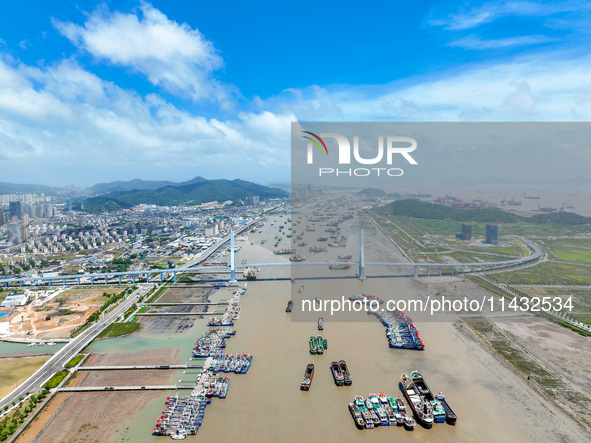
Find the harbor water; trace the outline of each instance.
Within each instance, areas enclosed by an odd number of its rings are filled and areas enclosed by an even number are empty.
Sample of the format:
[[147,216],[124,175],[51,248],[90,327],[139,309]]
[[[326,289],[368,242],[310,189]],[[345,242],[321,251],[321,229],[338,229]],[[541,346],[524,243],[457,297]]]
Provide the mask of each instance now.
[[[569,441],[577,441],[578,431],[575,424],[526,386],[524,381],[512,373],[478,344],[466,336],[451,322],[424,322],[416,324],[427,347],[424,351],[389,349],[385,329],[379,321],[341,322],[325,321],[324,331],[318,332],[316,322],[295,322],[284,310],[292,292],[288,266],[260,269],[257,281],[249,281],[247,292],[241,298],[242,313],[235,326],[238,334],[227,340],[226,353],[246,353],[254,355],[253,364],[246,375],[230,375],[230,388],[226,399],[216,399],[207,407],[203,424],[195,436],[189,436],[186,441],[246,441],[269,442],[383,441],[388,438],[403,441],[545,441],[549,435]],[[459,419],[457,425],[435,424],[431,430],[418,426],[411,432],[392,425],[372,430],[357,430],[346,405],[357,395],[383,392],[390,396],[403,397],[399,387],[400,374],[420,370],[433,392],[443,391]],[[419,286],[411,284],[411,279],[372,278],[362,282],[355,280],[307,280],[304,291],[312,297],[329,298],[344,292],[346,296],[363,292],[381,296],[394,292],[410,298]],[[122,352],[126,346],[156,349],[169,346],[179,346],[181,362],[188,362],[195,340],[206,327],[205,320],[197,320],[195,326],[183,334],[169,339],[144,337],[140,334],[94,344],[91,349],[100,352]],[[147,404],[143,410],[120,429],[115,441],[136,442],[164,441],[165,437],[152,436],[152,429],[164,407],[165,397],[174,393],[168,392]],[[253,263],[288,259],[272,255],[275,231],[267,225],[263,233],[250,234],[250,239],[243,244],[236,260],[247,260]],[[353,381],[352,387],[335,387],[330,371],[330,362],[343,359],[347,362]],[[309,336],[319,334],[328,340],[328,348],[323,355],[309,355]],[[300,391],[299,386],[308,363],[316,365],[310,391]],[[232,288],[225,288],[218,292],[220,298],[229,298]],[[179,370],[171,375],[171,382],[179,378]],[[290,247],[285,238],[279,247]],[[260,239],[268,240],[260,247]]]

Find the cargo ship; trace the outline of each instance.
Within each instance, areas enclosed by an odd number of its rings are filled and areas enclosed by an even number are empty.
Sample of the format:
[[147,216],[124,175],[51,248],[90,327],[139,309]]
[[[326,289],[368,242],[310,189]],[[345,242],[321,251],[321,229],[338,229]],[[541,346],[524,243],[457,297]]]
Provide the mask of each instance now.
[[341,262],[343,263],[337,263],[331,264],[329,265],[329,269],[333,270],[337,270],[348,269],[351,267],[351,264],[345,261]]
[[301,383],[300,390],[307,391],[310,389],[310,388],[314,373],[314,365],[310,363],[310,364],[307,365],[306,371],[303,379]]
[[434,419],[430,403],[426,402],[420,395],[411,378],[407,374],[403,373],[401,376],[401,385],[403,393],[413,412],[418,423],[428,429],[432,427]]
[[446,415],[446,422],[451,425],[455,425],[458,417],[457,416],[453,411],[447,402],[443,393],[444,392],[439,392],[439,393],[435,395],[436,399],[440,402],[445,411]]
[[432,393],[422,375],[418,371],[414,370],[411,374],[411,379],[418,392],[425,402],[429,403],[433,412],[433,417],[435,422],[441,423],[445,422],[446,418],[446,413],[444,409],[439,400],[435,398],[434,394]]

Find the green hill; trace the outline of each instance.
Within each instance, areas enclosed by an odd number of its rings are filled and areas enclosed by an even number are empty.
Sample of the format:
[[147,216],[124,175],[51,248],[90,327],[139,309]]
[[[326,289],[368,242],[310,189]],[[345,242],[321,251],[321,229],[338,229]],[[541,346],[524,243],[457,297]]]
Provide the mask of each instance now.
[[448,207],[436,204],[421,202],[417,200],[409,199],[404,200],[398,200],[380,208],[379,212],[390,214],[419,218],[442,220],[451,220],[461,222],[493,222],[514,223],[522,219],[520,216],[499,210],[488,209],[462,210]]
[[570,212],[556,212],[552,213],[537,214],[527,219],[531,223],[549,224],[577,225],[591,224],[591,218],[582,216],[578,214]]
[[284,191],[241,180],[204,180],[193,180],[187,184],[176,186],[166,186],[152,190],[148,189],[140,190],[136,189],[127,191],[113,192],[97,197],[86,199],[85,204],[85,210],[92,212],[100,212],[104,209],[109,210],[115,210],[140,204],[153,204],[161,206],[196,205],[212,201],[223,202],[229,200],[234,202],[243,201],[249,201],[254,196],[259,196],[262,200],[272,198],[284,198],[289,195]]
[[377,212],[389,215],[397,215],[409,217],[439,220],[450,220],[460,222],[479,222],[490,223],[494,222],[509,223],[523,222],[544,224],[567,225],[576,225],[591,224],[591,218],[582,216],[571,212],[560,212],[539,214],[529,217],[525,217],[500,210],[492,209],[463,209],[453,208],[436,204],[422,202],[417,200],[409,199],[399,200],[378,208]]

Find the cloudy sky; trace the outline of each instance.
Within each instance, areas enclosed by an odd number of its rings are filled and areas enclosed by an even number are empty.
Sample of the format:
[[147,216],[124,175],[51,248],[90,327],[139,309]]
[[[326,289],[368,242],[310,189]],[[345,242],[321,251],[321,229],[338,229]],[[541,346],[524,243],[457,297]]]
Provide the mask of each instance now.
[[[91,185],[98,182],[139,178],[183,181],[199,175],[209,178],[240,178],[265,183],[289,181],[291,121],[416,121],[420,122],[505,121],[589,121],[591,116],[591,4],[585,1],[489,1],[412,2],[374,1],[361,8],[357,2],[302,1],[295,3],[221,0],[125,1],[26,0],[0,3],[0,182]],[[578,167],[589,167],[589,155],[578,153]]]

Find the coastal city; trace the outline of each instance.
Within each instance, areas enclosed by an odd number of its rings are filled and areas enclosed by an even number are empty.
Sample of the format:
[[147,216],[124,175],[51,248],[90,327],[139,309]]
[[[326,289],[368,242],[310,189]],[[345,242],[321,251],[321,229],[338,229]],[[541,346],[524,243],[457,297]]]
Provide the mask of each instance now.
[[[219,432],[226,415],[242,409],[243,428],[263,426],[259,417],[243,410],[251,403],[260,408],[277,392],[302,411],[300,419],[312,418],[319,407],[342,425],[342,439],[351,439],[353,430],[399,427],[411,433],[434,432],[438,437],[470,440],[481,434],[495,435],[500,431],[474,423],[490,407],[465,408],[474,392],[490,406],[502,401],[520,405],[551,400],[558,408],[551,414],[562,414],[564,426],[543,427],[539,410],[534,417],[540,432],[577,441],[585,435],[588,415],[578,381],[556,371],[566,350],[547,346],[559,339],[578,344],[583,362],[589,347],[588,283],[546,282],[551,273],[535,274],[539,281],[523,285],[537,267],[566,266],[575,274],[588,265],[571,258],[589,240],[588,219],[564,209],[551,212],[523,209],[499,200],[484,207],[461,204],[459,197],[434,197],[428,193],[391,194],[375,188],[352,190],[310,187],[292,191],[292,199],[251,197],[252,204],[213,201],[195,206],[169,207],[142,204],[128,209],[93,214],[55,200],[51,217],[29,217],[24,195],[13,196],[3,212],[10,223],[26,227],[26,240],[15,245],[3,242],[0,321],[4,351],[0,366],[15,382],[3,386],[4,417],[20,417],[16,423],[5,420],[4,432],[26,441],[66,441],[76,434],[89,439],[95,426],[128,441],[156,441],[166,435],[179,440],[195,435],[207,440]],[[485,386],[457,384],[482,370],[491,381],[503,379],[503,390],[520,389],[521,396],[510,400]],[[520,339],[542,328],[555,338],[526,345]],[[464,372],[459,376],[443,356],[451,349]],[[99,401],[99,416],[87,413],[84,405]],[[313,407],[305,395],[331,398]],[[549,241],[543,232],[555,232],[562,229],[560,240]],[[445,211],[446,222],[437,223],[433,211]],[[499,405],[496,419],[512,420]],[[274,410],[268,414],[280,418],[289,412]],[[274,387],[264,394],[257,391],[265,384]],[[519,217],[514,221],[498,222],[503,217]],[[542,300],[551,307],[535,309]],[[468,212],[473,223],[461,222]],[[479,355],[475,361],[466,352]]]
[[324,443],[417,442],[586,443],[591,441],[591,99],[589,92],[591,5],[575,0],[550,2],[494,0],[391,2],[281,2],[129,0],[124,1],[0,2],[0,443],[155,443],[180,440],[189,442]]

